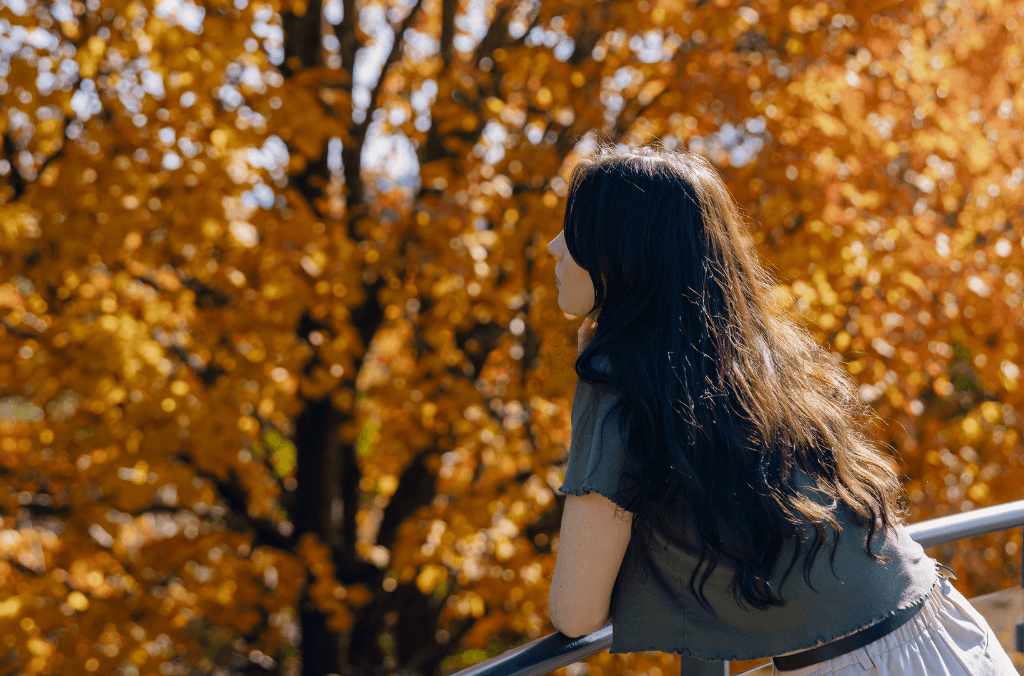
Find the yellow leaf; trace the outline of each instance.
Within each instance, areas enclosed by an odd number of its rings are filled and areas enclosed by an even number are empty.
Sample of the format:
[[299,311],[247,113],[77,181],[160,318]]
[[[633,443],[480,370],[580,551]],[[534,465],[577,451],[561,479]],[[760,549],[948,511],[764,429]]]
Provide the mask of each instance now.
[[92,78],[96,73],[100,61],[105,51],[106,44],[102,39],[97,36],[91,36],[87,42],[84,49],[79,50],[77,55],[80,66],[80,75],[84,78]]
[[969,416],[962,421],[962,428],[965,435],[970,439],[976,439],[981,437],[983,433],[983,429],[977,419]]
[[48,657],[53,652],[54,646],[50,643],[37,637],[33,637],[27,641],[26,646],[30,653],[39,657]]
[[11,596],[0,603],[0,618],[16,616],[20,611],[22,604],[22,599],[18,596]]
[[89,606],[88,598],[82,593],[76,590],[70,593],[67,598],[67,603],[75,610],[81,612],[87,610]]
[[416,578],[416,584],[421,593],[426,594],[431,594],[437,586],[447,578],[448,573],[445,567],[435,564],[426,564]]

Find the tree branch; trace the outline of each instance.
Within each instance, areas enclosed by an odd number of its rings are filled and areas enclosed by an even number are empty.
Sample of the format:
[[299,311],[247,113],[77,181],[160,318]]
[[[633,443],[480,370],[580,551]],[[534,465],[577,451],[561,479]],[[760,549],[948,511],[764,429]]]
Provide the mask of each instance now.
[[[310,0],[304,14],[299,16],[289,12],[282,12],[281,16],[285,42],[285,61],[280,67],[283,75],[289,78],[294,71],[321,66],[324,62],[321,40],[322,5],[321,0]],[[293,57],[299,59],[298,68],[293,68],[289,62]]]
[[415,4],[406,16],[400,23],[398,27],[393,26],[394,36],[392,48],[382,67],[380,76],[371,92],[371,100],[367,116],[362,125],[367,126],[372,116],[371,113],[379,107],[379,98],[389,69],[400,57],[405,43],[404,34],[412,24],[416,15],[422,6],[423,0],[416,0]]
[[[394,38],[391,50],[382,66],[380,76],[370,92],[370,102],[363,120],[350,129],[351,146],[342,149],[342,161],[347,191],[347,201],[349,213],[353,215],[352,222],[367,209],[364,203],[364,188],[361,175],[361,159],[368,129],[373,117],[373,113],[379,106],[379,100],[389,69],[400,57],[405,43],[404,33],[410,27],[421,7],[423,0],[416,0],[415,4],[406,16],[397,26],[393,26]],[[355,31],[355,25],[347,25],[349,13],[346,5],[345,16],[338,29]],[[353,35],[345,35],[350,46],[358,44]],[[354,64],[355,50],[349,56],[348,64]],[[350,235],[354,238],[356,233],[350,231]],[[345,52],[341,56],[345,63]]]
[[376,543],[389,549],[397,536],[397,531],[400,524],[418,508],[430,503],[435,493],[436,478],[426,466],[425,461],[428,456],[438,451],[433,447],[421,450],[401,475],[397,489],[384,511]]
[[442,15],[441,32],[439,41],[440,45],[440,53],[443,64],[442,70],[446,70],[451,64],[453,53],[453,44],[455,29],[455,19],[458,7],[458,0],[443,0],[442,7]]
[[[192,466],[197,475],[208,480],[216,486],[218,493],[228,502],[230,517],[243,528],[235,528],[231,530],[252,530],[255,534],[254,541],[258,544],[263,544],[283,550],[291,550],[293,545],[292,539],[283,535],[271,520],[263,518],[253,518],[248,515],[248,508],[245,491],[241,486],[233,469],[229,470],[228,480],[222,480],[211,472],[199,469],[195,461],[189,454],[179,453],[174,457]],[[153,507],[146,510],[151,512]]]
[[33,332],[29,332],[14,326],[8,321],[6,319],[0,318],[0,326],[2,326],[9,332],[22,338],[29,339],[34,339],[38,340],[40,338],[40,334]]
[[27,188],[27,181],[22,175],[18,167],[16,159],[17,150],[12,136],[10,132],[5,132],[2,138],[2,147],[4,155],[8,160],[10,164],[9,181],[15,192],[11,201],[19,200]]
[[[616,119],[615,130],[615,138],[617,141],[621,139],[629,129],[632,124],[644,114],[649,108],[660,100],[665,93],[669,91],[668,86],[661,92],[655,96],[646,104],[641,104],[637,101],[635,105],[623,107]],[[627,113],[627,108],[632,108],[632,110]]]
[[493,53],[495,49],[502,47],[508,42],[508,24],[513,8],[511,4],[506,4],[501,7],[488,28],[487,32],[475,49],[473,59],[473,64],[478,64],[483,57]]
[[354,68],[356,54],[361,46],[358,37],[358,14],[355,4],[355,0],[343,0],[343,17],[341,22],[335,26],[334,31],[340,43],[339,52],[343,67],[352,72]]
[[[511,7],[505,5],[495,17],[474,53],[474,60],[477,64],[487,54],[498,48],[508,48],[524,42],[526,35],[539,19],[539,11],[533,12],[527,31],[519,39],[509,40],[508,23],[512,13]],[[479,94],[473,101],[463,96],[459,101],[461,93],[457,90],[452,94],[453,98],[472,110],[479,111],[482,101],[491,96],[501,98],[500,85],[503,78],[503,71],[495,64],[492,69],[489,81],[480,86]],[[436,160],[456,157],[456,154],[446,149],[440,134],[436,133],[436,127],[432,125],[428,131],[425,143],[418,149],[418,158],[421,166]],[[480,124],[477,128],[467,132],[458,130],[450,132],[447,136],[459,138],[470,145],[476,144],[483,132],[484,124]],[[446,43],[442,40],[441,48],[445,66],[442,71],[449,70],[451,63],[451,51],[449,43],[446,56]],[[446,25],[442,24],[442,35],[445,35]],[[454,23],[454,10],[451,19]]]

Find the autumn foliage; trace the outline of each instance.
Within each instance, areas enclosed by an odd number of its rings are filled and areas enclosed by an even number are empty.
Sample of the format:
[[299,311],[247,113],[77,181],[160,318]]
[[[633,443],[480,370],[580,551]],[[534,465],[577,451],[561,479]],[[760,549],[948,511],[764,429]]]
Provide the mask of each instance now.
[[[655,138],[711,157],[748,215],[760,251],[777,276],[780,307],[798,314],[855,376],[879,415],[878,438],[898,452],[915,521],[1020,498],[1022,468],[1022,145],[1024,3],[1014,1],[820,2],[635,0],[514,2],[351,0],[4,0],[0,13],[0,395],[6,397],[0,439],[0,674],[307,674],[446,673],[552,630],[545,610],[562,501],[556,490],[568,447],[576,322],[558,310],[547,243],[559,230],[569,168],[601,138],[641,145]],[[959,573],[958,588],[970,597],[1018,583],[1020,531],[995,534],[928,551]],[[591,674],[672,673],[672,657],[653,654],[589,659]],[[380,164],[368,160],[388,140],[396,144]],[[410,175],[396,177],[407,141]]]

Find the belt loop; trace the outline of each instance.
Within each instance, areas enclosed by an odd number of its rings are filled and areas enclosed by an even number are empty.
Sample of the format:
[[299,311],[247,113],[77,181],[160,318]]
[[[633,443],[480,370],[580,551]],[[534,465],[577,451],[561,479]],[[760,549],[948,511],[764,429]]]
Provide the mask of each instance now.
[[854,650],[854,655],[857,661],[864,670],[870,672],[875,666],[871,658],[866,649],[864,647]]

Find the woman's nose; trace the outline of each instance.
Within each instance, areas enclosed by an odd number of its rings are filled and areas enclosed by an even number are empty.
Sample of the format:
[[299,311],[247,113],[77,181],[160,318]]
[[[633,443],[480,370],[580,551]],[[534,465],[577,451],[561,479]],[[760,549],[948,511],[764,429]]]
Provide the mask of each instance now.
[[549,242],[548,249],[549,253],[560,260],[565,254],[566,248],[564,238],[564,230],[558,233],[558,235]]

